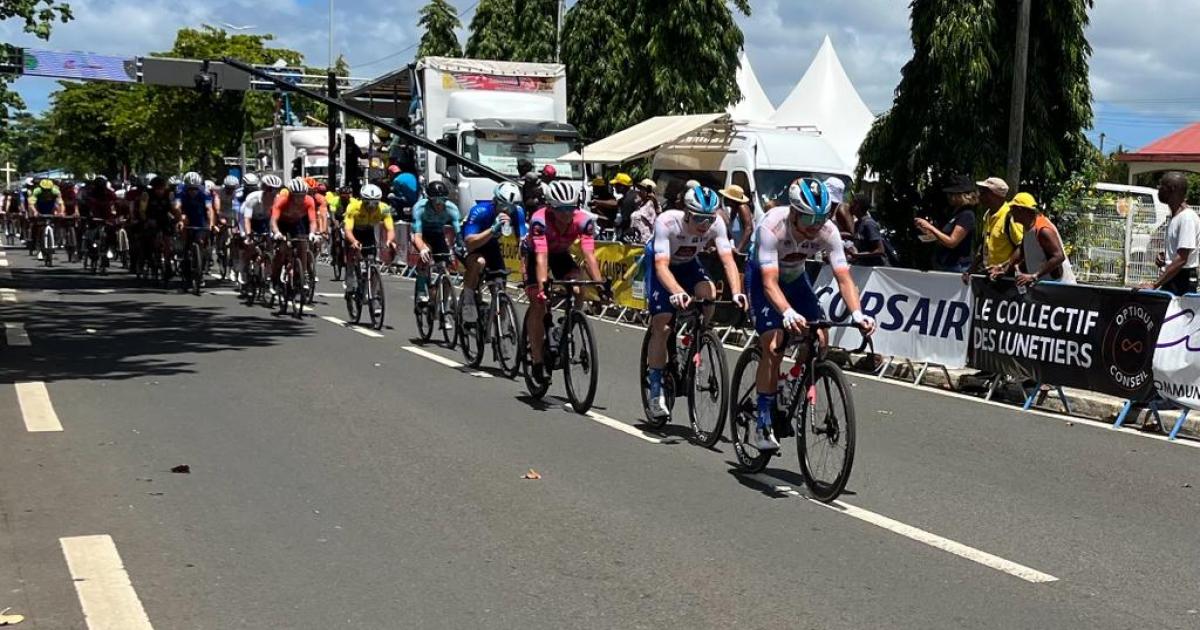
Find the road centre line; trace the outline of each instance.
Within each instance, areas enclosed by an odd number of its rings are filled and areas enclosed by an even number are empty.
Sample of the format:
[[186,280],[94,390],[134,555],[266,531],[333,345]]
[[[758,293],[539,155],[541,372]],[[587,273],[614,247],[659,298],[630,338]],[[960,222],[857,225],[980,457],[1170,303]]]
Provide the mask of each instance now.
[[10,303],[14,303],[18,301],[16,293],[16,289],[10,288],[0,288],[0,301]]
[[435,362],[447,367],[468,373],[472,376],[479,378],[493,378],[492,374],[481,371],[471,371],[468,367],[463,364],[417,347],[409,345],[410,346],[401,346],[404,350]]
[[[675,440],[668,440],[656,437],[638,429],[631,425],[596,412],[590,409],[586,414],[581,414],[586,418],[603,425],[654,444],[675,443]],[[563,408],[575,414],[573,407],[568,402]]]
[[385,335],[369,329],[353,325],[336,317],[328,316],[319,316],[324,320],[334,324],[354,331],[365,336],[372,338],[384,338]]
[[52,405],[46,386],[43,382],[21,382],[14,383],[23,420],[28,432],[62,432],[63,428]]
[[30,346],[31,342],[23,323],[5,322],[4,325],[6,336],[6,342],[8,346]]
[[119,554],[111,537],[107,535],[94,535],[60,538],[60,544],[79,599],[88,630],[152,630],[152,625],[133,587]]
[[0,258],[0,267],[8,267],[9,265],[9,261],[5,258]]

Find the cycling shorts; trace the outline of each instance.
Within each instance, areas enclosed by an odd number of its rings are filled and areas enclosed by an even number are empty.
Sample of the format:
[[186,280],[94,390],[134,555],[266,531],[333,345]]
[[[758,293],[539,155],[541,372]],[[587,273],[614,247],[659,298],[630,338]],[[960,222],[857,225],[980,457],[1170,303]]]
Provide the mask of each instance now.
[[[783,316],[769,301],[764,291],[761,270],[757,264],[750,262],[746,266],[746,281],[756,330],[759,334],[783,328]],[[802,274],[791,282],[779,285],[789,305],[808,321],[816,321],[825,317],[816,295],[806,274]]]
[[270,233],[270,218],[264,218],[260,219],[250,218],[250,228],[252,234],[261,235],[266,235]]
[[422,239],[429,248],[432,254],[447,254],[451,253],[450,247],[446,240],[445,233],[440,225],[435,229],[421,231]]
[[278,219],[277,223],[280,233],[289,238],[300,238],[307,237],[309,233],[309,228],[307,219],[290,222]]
[[377,246],[376,230],[374,226],[366,226],[362,227],[355,227],[352,231],[354,238],[361,244],[363,248],[373,248]]
[[[548,257],[548,266],[549,278],[560,280],[568,279],[577,274],[581,269],[568,252],[549,252]],[[527,292],[531,297],[536,295],[541,288],[537,286],[537,254],[530,252],[526,256],[525,275],[525,281]]]
[[[670,293],[657,277],[657,272],[654,262],[654,255],[652,242],[645,247],[645,291],[651,316],[663,313],[673,313],[676,309],[670,302]],[[711,278],[698,258],[694,258],[686,262],[669,265],[669,270],[677,282],[688,293],[694,295],[696,287],[703,282],[711,282]]]
[[474,258],[483,257],[485,261],[485,269],[488,271],[505,271],[507,268],[498,239],[491,239],[486,244],[467,254],[466,258]]

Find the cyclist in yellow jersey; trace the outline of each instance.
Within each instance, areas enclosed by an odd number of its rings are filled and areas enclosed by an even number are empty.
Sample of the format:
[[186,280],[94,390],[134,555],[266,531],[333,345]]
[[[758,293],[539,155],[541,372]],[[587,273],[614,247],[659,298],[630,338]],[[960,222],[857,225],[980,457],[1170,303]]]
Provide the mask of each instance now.
[[[372,184],[368,184],[361,189],[361,199],[351,199],[347,205],[343,221],[343,228],[347,243],[346,266],[348,270],[357,266],[363,247],[373,248],[376,246],[376,226],[383,224],[385,231],[386,245],[391,249],[395,248],[395,231],[391,207],[381,202],[383,190]],[[355,273],[346,272],[345,291],[350,294],[357,290],[357,278]]]

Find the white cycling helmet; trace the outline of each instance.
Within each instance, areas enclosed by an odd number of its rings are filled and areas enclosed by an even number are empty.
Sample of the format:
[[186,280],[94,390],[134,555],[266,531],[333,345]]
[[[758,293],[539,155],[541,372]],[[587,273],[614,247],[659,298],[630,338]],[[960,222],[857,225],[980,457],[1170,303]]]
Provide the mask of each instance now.
[[556,209],[566,209],[577,208],[579,204],[579,196],[578,191],[570,182],[563,180],[556,180],[542,186],[544,197],[548,205]]
[[243,185],[247,187],[256,187],[260,185],[260,181],[257,175],[253,173],[247,173],[242,179]]
[[363,186],[360,192],[361,199],[366,202],[375,201],[380,201],[383,195],[381,189],[377,186],[373,184],[368,184]]
[[289,192],[297,194],[307,194],[309,191],[309,187],[303,178],[296,177],[290,180],[287,186]]
[[239,178],[233,175],[229,175],[224,178],[223,182],[223,186],[229,188],[235,188],[239,186],[240,182]]
[[266,174],[261,180],[261,186],[265,188],[269,188],[277,190],[283,187],[283,182],[279,176],[272,174]]
[[201,175],[195,172],[187,172],[182,179],[185,186],[194,187],[198,187],[204,185],[204,181]]
[[503,182],[495,188],[493,196],[495,202],[506,209],[510,209],[520,204],[522,200],[522,196],[520,188],[514,183],[510,182]]
[[716,193],[709,188],[697,186],[691,189],[685,194],[684,203],[685,208],[692,213],[704,215],[711,215],[715,213],[720,206],[720,199]]

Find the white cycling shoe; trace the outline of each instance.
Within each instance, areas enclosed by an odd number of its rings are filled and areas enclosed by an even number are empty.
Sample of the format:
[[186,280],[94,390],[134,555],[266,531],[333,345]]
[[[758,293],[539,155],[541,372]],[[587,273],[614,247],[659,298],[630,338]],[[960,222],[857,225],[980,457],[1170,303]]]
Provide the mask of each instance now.
[[476,323],[478,319],[478,310],[476,305],[473,300],[468,300],[463,303],[463,319],[465,323],[472,324]]
[[773,452],[780,450],[780,445],[773,434],[769,429],[765,431],[760,428],[756,428],[754,434],[754,446],[761,452]]
[[665,395],[661,394],[657,397],[653,397],[649,400],[648,409],[650,416],[654,418],[662,418],[670,416],[670,411],[666,404]]

